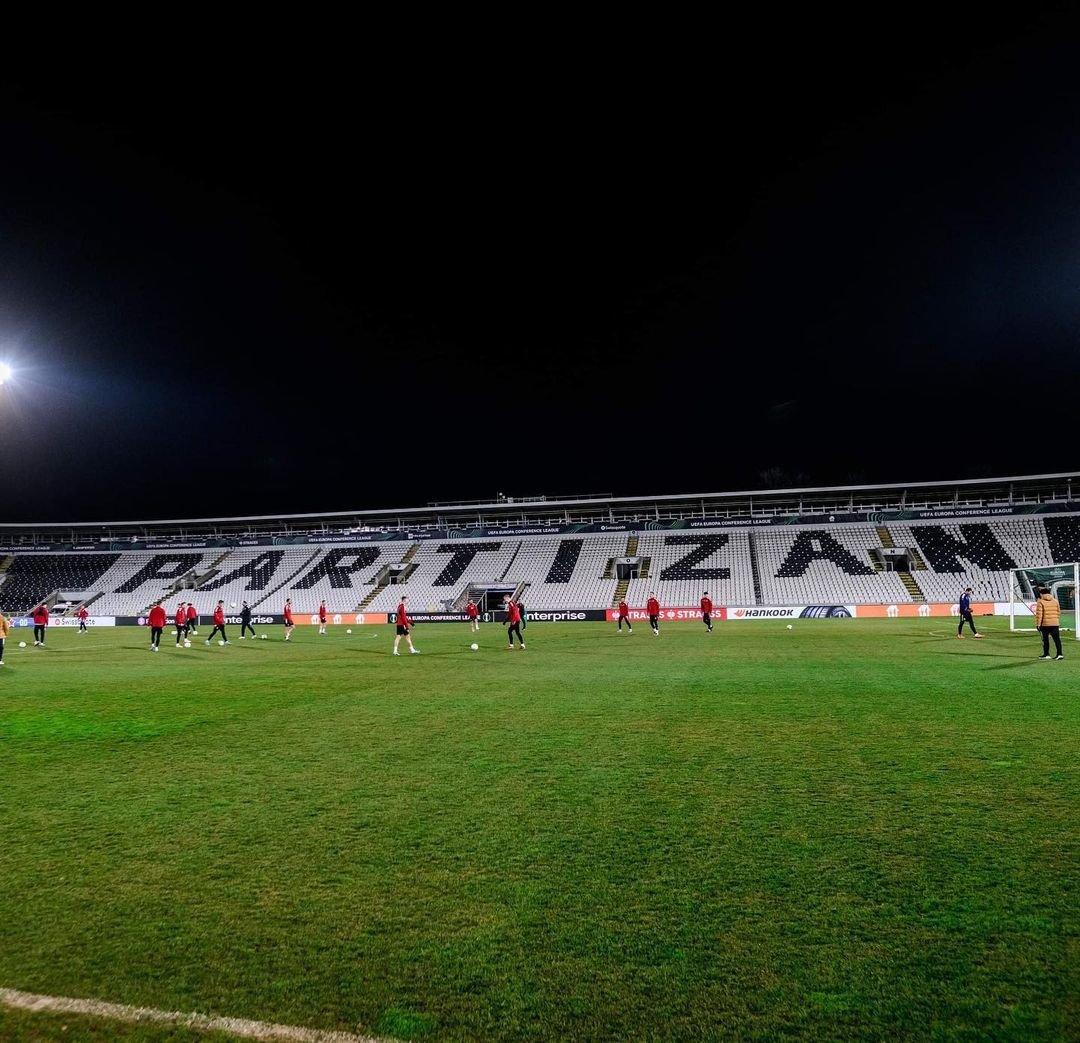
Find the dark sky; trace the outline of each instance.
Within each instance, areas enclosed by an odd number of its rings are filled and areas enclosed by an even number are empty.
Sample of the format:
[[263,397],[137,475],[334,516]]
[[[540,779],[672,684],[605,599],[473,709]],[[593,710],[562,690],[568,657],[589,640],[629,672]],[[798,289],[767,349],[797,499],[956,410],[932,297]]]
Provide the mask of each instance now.
[[775,11],[751,22],[588,36],[561,26],[487,42],[371,36],[337,41],[328,25],[290,51],[219,44],[188,55],[112,59],[84,68],[0,72],[0,353],[18,372],[0,392],[0,521],[91,520],[357,509],[519,493],[711,491],[781,484],[957,478],[1074,469],[1080,381],[1080,84],[1075,27],[1057,15],[1024,15],[1003,26],[910,21],[878,25],[847,19],[781,24]]

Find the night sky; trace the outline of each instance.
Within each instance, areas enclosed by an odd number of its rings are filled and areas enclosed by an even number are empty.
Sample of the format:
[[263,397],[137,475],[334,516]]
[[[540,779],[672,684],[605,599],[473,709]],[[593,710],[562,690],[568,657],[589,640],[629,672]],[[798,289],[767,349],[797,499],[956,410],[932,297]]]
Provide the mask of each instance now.
[[1022,15],[1006,26],[779,22],[768,21],[588,38],[566,30],[515,34],[498,45],[372,38],[282,52],[209,46],[194,59],[144,57],[59,73],[0,72],[0,354],[17,372],[0,391],[0,521],[106,520],[362,509],[511,494],[702,492],[790,485],[961,478],[1075,469],[1080,375],[1080,85],[1075,28],[1055,15]]

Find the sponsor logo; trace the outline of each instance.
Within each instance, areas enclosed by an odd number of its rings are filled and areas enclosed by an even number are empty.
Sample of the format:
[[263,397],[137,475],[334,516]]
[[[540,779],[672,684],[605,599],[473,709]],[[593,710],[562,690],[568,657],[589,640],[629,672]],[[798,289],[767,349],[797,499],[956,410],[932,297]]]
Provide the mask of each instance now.
[[[256,615],[252,614],[250,621],[253,624],[268,625],[275,623],[275,617],[271,615]],[[240,625],[242,622],[242,617],[238,614],[225,615],[225,623],[231,625]]]
[[[701,621],[703,617],[700,607],[682,606],[675,606],[661,609],[659,618],[666,621]],[[645,609],[637,608],[630,608],[629,613],[630,622],[648,621],[649,615]],[[729,609],[714,606],[711,616],[713,621],[723,620],[728,617]],[[618,609],[613,608],[606,610],[606,620],[611,621],[618,621]]]
[[739,620],[785,618],[798,618],[805,605],[795,607],[770,607],[742,608],[729,610],[728,617]]

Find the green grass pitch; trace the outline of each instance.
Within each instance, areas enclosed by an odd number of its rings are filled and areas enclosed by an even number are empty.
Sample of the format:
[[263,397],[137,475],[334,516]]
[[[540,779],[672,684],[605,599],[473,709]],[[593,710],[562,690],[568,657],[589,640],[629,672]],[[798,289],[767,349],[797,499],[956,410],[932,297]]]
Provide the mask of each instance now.
[[[668,625],[658,640],[641,624],[631,637],[603,624],[529,625],[526,652],[506,652],[501,628],[485,626],[474,654],[465,625],[417,626],[418,657],[390,658],[391,627],[298,629],[292,643],[272,640],[176,651],[167,633],[159,655],[147,651],[145,630],[51,631],[47,650],[19,649],[13,632],[0,676],[0,987],[428,1041],[723,1040],[1080,1040],[1080,647],[1068,639],[1064,662],[1038,662],[1038,637],[1009,635],[1004,621],[979,621],[988,639],[956,641],[954,622],[930,620],[772,622]],[[187,1040],[195,1033],[0,1010],[0,1039]]]

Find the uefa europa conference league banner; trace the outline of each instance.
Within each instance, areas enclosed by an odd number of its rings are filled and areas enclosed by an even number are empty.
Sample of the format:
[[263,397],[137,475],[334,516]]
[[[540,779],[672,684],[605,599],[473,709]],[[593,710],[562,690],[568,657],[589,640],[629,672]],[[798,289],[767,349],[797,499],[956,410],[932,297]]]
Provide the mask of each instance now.
[[766,526],[818,526],[843,523],[884,524],[907,521],[925,521],[1031,515],[1080,513],[1080,502],[1062,501],[1053,503],[994,507],[972,507],[801,515],[791,514],[728,518],[697,518],[637,523],[583,523],[513,527],[492,527],[402,530],[332,534],[246,538],[164,539],[91,543],[46,543],[0,546],[0,553],[89,552],[147,550],[169,551],[263,546],[357,544],[388,541],[454,540],[540,536],[565,536],[644,531],[677,531],[701,529],[748,529]]

